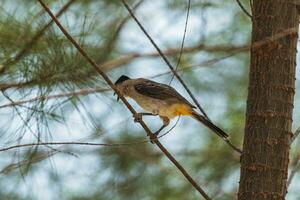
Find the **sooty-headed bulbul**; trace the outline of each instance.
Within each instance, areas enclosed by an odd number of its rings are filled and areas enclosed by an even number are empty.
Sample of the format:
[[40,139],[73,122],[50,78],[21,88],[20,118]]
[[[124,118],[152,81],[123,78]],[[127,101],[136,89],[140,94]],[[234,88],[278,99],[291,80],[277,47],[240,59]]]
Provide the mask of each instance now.
[[171,119],[177,116],[190,116],[203,124],[210,129],[219,136],[225,140],[227,140],[228,136],[225,132],[203,116],[196,112],[195,109],[196,107],[190,103],[172,87],[168,85],[152,81],[144,78],[132,79],[127,76],[123,75],[115,82],[116,87],[123,96],[132,98],[147,112],[143,113],[138,113],[134,117],[136,121],[140,121],[143,115],[157,115],[161,118],[163,122],[163,126],[158,130],[154,134],[158,135],[164,128],[168,126]]

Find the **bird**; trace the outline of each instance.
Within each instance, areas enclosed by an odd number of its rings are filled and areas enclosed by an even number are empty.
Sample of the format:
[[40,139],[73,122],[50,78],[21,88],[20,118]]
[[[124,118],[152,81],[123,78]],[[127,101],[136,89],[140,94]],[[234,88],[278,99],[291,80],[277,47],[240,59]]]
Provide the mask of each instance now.
[[[133,99],[145,112],[136,113],[133,117],[135,122],[138,122],[142,120],[142,116],[148,115],[149,116],[159,116],[164,124],[154,133],[157,137],[161,131],[169,125],[170,120],[178,116],[189,116],[195,119],[204,125],[224,140],[228,139],[229,135],[220,128],[213,123],[208,119],[196,111],[196,107],[193,105],[172,87],[166,84],[164,84],[147,79],[143,78],[132,79],[125,75],[121,75],[114,84],[121,95]],[[119,101],[119,95],[116,100]]]

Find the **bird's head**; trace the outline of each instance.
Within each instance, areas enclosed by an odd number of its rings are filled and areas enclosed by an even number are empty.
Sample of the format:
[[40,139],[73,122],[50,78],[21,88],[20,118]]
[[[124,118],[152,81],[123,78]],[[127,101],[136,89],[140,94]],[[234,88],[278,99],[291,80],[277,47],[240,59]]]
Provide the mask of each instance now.
[[[115,85],[122,94],[124,95],[123,92],[124,94],[123,90],[125,88],[121,86],[125,85],[123,83],[128,80],[129,80],[131,79],[127,76],[125,75],[121,75],[123,76],[120,76],[116,82],[114,83]],[[117,102],[119,99],[119,95],[117,98]],[[116,92],[113,94],[116,95]]]
[[127,76],[125,75],[121,75],[123,76],[120,76],[118,80],[114,83],[116,86],[123,83],[125,81],[131,79]]

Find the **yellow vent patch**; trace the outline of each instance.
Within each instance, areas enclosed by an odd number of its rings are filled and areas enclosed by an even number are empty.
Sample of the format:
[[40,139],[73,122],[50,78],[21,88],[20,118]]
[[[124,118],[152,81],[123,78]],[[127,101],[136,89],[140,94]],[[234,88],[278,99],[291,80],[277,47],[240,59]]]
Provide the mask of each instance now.
[[175,116],[182,115],[191,115],[191,108],[188,106],[184,104],[174,104],[173,106],[172,104],[172,109],[173,111]]

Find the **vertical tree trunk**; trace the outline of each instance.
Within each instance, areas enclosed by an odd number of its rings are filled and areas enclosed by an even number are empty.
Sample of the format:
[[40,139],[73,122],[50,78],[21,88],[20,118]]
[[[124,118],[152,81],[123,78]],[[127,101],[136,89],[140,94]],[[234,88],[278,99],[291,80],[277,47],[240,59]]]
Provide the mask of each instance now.
[[279,39],[268,42],[258,48],[252,46],[251,51],[251,61],[249,87],[247,105],[245,134],[243,148],[243,153],[241,157],[241,173],[239,190],[238,195],[238,200],[275,200],[284,199],[287,190],[286,186],[290,144],[293,106],[293,101],[295,90],[295,67],[298,20],[297,8],[289,0],[253,0],[253,17],[252,44],[272,36],[277,35],[288,29],[295,28],[291,33]]

